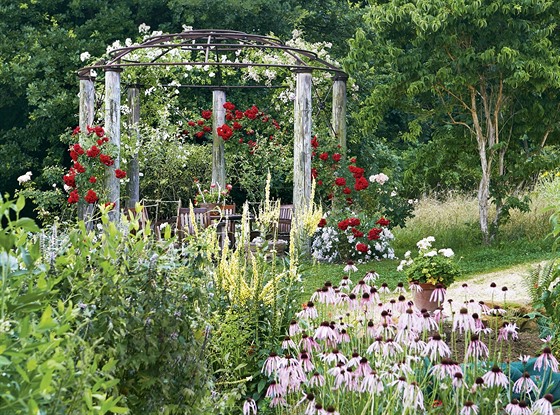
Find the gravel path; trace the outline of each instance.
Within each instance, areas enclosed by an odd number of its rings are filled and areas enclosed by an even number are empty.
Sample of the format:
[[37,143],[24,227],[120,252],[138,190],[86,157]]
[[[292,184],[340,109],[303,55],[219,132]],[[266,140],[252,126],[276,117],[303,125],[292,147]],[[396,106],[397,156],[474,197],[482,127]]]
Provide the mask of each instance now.
[[[507,287],[506,300],[509,303],[514,303],[521,306],[530,304],[530,297],[525,285],[525,280],[532,269],[542,262],[535,262],[515,266],[504,270],[471,276],[467,279],[463,279],[452,284],[447,291],[447,298],[453,298],[458,308],[465,300],[473,299],[478,302],[482,300],[486,303],[491,303],[492,299],[500,305],[504,299],[502,287]],[[492,289],[490,285],[493,281],[497,285],[492,298]],[[468,286],[466,289],[461,286],[466,283]]]

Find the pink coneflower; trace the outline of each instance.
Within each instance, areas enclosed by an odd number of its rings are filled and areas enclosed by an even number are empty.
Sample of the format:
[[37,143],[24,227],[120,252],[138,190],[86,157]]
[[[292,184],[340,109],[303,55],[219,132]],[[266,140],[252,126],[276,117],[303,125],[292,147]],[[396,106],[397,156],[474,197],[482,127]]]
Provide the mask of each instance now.
[[266,359],[262,369],[261,372],[268,376],[269,376],[278,369],[281,359],[275,352],[271,352],[268,358]]
[[495,305],[491,310],[487,312],[487,314],[492,315],[504,315],[506,314],[506,310],[497,305]]
[[534,381],[531,378],[530,374],[526,370],[521,377],[514,383],[513,388],[513,392],[520,394],[525,393],[529,394],[532,392],[538,391],[538,387]]
[[350,336],[347,331],[346,329],[341,329],[338,336],[338,343],[349,343],[351,340]]
[[503,323],[502,327],[499,330],[498,336],[497,339],[499,341],[505,341],[510,340],[508,339],[514,340],[518,339],[517,327],[516,323]]
[[314,372],[314,373],[309,380],[309,383],[310,387],[320,387],[324,386],[325,382],[325,379],[323,375],[318,372]]
[[326,409],[325,414],[328,415],[339,415],[341,414],[337,411],[336,411],[334,407],[330,406]]
[[314,301],[323,302],[319,300],[321,299],[319,298],[323,296],[323,293],[322,288],[317,288],[311,296],[309,301],[316,302]]
[[[473,313],[472,316],[475,326],[475,332],[478,333],[482,332],[487,333],[489,333],[486,328],[483,322],[480,318],[478,313]],[[490,331],[491,333],[491,328]]]
[[296,344],[293,341],[290,336],[285,336],[284,339],[281,344],[282,349],[287,350],[289,349],[296,350],[297,348]]
[[346,291],[350,290],[351,285],[353,284],[349,277],[346,275],[345,274],[342,278],[341,282],[339,284],[341,290],[345,290]]
[[407,309],[409,309],[408,303],[405,296],[404,295],[400,295],[398,298],[398,301],[396,307],[397,312],[402,313],[406,312]]
[[332,388],[333,390],[337,390],[342,386],[344,387],[350,383],[352,376],[352,372],[343,365],[338,364],[337,367],[329,369],[327,372],[330,375],[334,377],[334,384]]
[[250,414],[256,415],[257,413],[257,406],[255,401],[251,398],[247,398],[243,406],[243,415],[252,415]]
[[531,356],[529,355],[520,355],[518,358],[519,361],[522,362],[523,365],[526,365],[531,358]]
[[352,293],[351,292],[348,296],[348,308],[351,310],[357,310],[359,306],[359,302],[357,299],[356,294]]
[[427,343],[426,343],[418,337],[416,340],[409,343],[408,346],[408,350],[414,354],[420,355],[418,354],[420,354],[425,350]]
[[547,368],[551,368],[552,372],[558,372],[558,362],[552,353],[550,347],[546,346],[543,350],[540,356],[536,360],[534,364],[534,369],[539,371],[541,370],[546,370]]
[[314,349],[315,350],[320,350],[321,346],[315,341],[313,337],[309,336],[304,332],[300,341],[299,344],[300,349],[301,349],[307,352],[312,353]]
[[352,290],[351,292],[355,295],[360,296],[364,293],[369,293],[369,292],[371,288],[364,280],[360,280]]
[[421,323],[422,323],[421,327],[421,331],[429,331],[436,330],[438,329],[438,325],[435,319],[431,316],[429,312],[425,311],[423,312],[422,313],[422,318]]
[[448,358],[442,358],[440,363],[433,366],[431,370],[432,374],[438,378],[438,379],[442,380],[446,378],[453,378],[456,373],[462,373],[462,370],[458,363]]
[[422,332],[422,318],[417,314],[416,314],[412,308],[408,308],[400,315],[397,326],[399,329],[403,329],[407,328],[414,331],[418,332]]
[[509,381],[507,377],[497,365],[494,365],[491,370],[482,376],[485,385],[489,387],[507,387]]
[[353,351],[351,358],[348,360],[347,367],[352,367],[356,366],[356,368],[359,364],[361,359],[361,356],[355,351],[354,353]]
[[341,363],[345,364],[349,361],[348,360],[338,349],[333,349],[331,352],[327,353],[322,353],[319,355],[321,360],[330,364],[335,363]]
[[381,351],[383,342],[383,338],[380,336],[379,336],[375,338],[374,342],[370,345],[366,351],[367,353],[371,354],[378,353]]
[[367,311],[367,309],[376,304],[372,302],[372,300],[369,293],[368,292],[364,292],[362,295],[361,299],[360,304],[363,309]]
[[480,312],[483,314],[488,314],[492,311],[491,310],[484,302],[485,301],[479,301]]
[[446,317],[446,315],[443,309],[444,308],[440,306],[435,310],[433,312],[433,317],[437,324],[438,323],[441,321],[444,321]]
[[318,317],[318,313],[316,308],[313,302],[309,301],[306,305],[304,309],[296,314],[297,318],[310,319],[315,319]]
[[279,406],[284,407],[288,406],[287,402],[284,396],[277,396],[273,398],[270,403],[270,407],[274,408],[275,407]]
[[405,288],[404,289],[404,284],[401,282],[399,282],[396,287],[394,291],[394,293],[405,294],[407,292]]
[[371,319],[367,324],[366,332],[368,336],[368,337],[373,338],[376,336],[376,329],[375,325]]
[[383,324],[387,324],[391,325],[393,323],[392,318],[391,312],[387,310],[383,310],[380,314],[381,320],[380,322]]
[[367,283],[369,284],[376,281],[379,277],[379,275],[376,271],[372,270],[368,272],[367,272],[364,277],[363,280]]
[[505,413],[509,415],[531,415],[531,411],[527,406],[527,405],[524,400],[520,401],[516,399],[512,399],[512,400],[509,404],[508,403],[504,409]]
[[314,338],[318,340],[327,340],[336,341],[337,339],[337,333],[331,327],[329,322],[325,321],[321,323],[321,325],[316,329],[315,333]]
[[471,401],[466,401],[464,404],[463,408],[461,410],[460,415],[478,415],[478,406]]
[[385,294],[390,293],[390,290],[387,284],[388,283],[382,283],[380,288],[378,290],[380,293]]
[[456,316],[453,322],[453,331],[458,330],[461,334],[464,332],[476,332],[476,327],[475,322],[472,316],[468,312],[467,308],[461,308],[458,316]]
[[534,402],[531,409],[535,415],[553,415],[553,409],[552,405],[554,398],[552,394],[546,394],[544,397]]
[[299,358],[304,372],[308,373],[314,370],[314,366],[312,362],[310,357],[307,352],[301,352]]
[[301,332],[301,328],[298,323],[295,319],[292,319],[290,322],[289,326],[288,331],[289,336],[293,336]]
[[437,333],[430,337],[423,352],[422,351],[422,356],[430,357],[428,358],[432,361],[436,361],[440,358],[449,357],[451,356],[451,351],[448,345],[442,340],[441,336]]
[[471,337],[471,341],[469,344],[466,354],[466,358],[472,357],[476,359],[484,358],[488,358],[489,352],[488,347],[480,340],[478,334],[473,334]]
[[388,357],[392,358],[399,354],[403,352],[403,350],[400,344],[394,341],[390,338],[389,338],[383,343],[382,344],[382,354],[384,357]]
[[409,284],[409,290],[414,293],[415,292],[419,292],[424,291],[418,282],[419,281],[414,281]]
[[364,375],[360,390],[362,393],[366,391],[371,394],[375,394],[379,395],[380,393],[384,391],[384,385],[382,381],[378,375],[376,371],[370,371],[370,373]]
[[430,297],[430,302],[435,302],[439,304],[443,303],[444,300],[446,295],[446,291],[445,287],[441,284],[436,284],[436,288],[435,289],[432,293]]
[[343,270],[345,273],[352,272],[357,272],[358,270],[359,269],[355,266],[353,261],[348,261],[346,265]]
[[356,375],[362,377],[367,376],[365,375],[371,373],[372,369],[366,357],[361,357],[358,366],[356,370]]
[[403,393],[403,406],[408,410],[412,410],[413,412],[419,410],[424,410],[423,399],[423,394],[420,388],[416,382],[412,382],[405,387]]
[[371,287],[370,290],[370,296],[373,302],[376,304],[380,302],[380,299],[377,288],[375,287]]
[[303,393],[303,397],[302,398],[296,405],[296,407],[302,405],[302,404],[306,404],[306,406],[305,415],[312,415],[316,413],[315,410],[316,401],[315,403],[315,397],[313,393]]
[[463,375],[461,372],[458,372],[454,374],[452,382],[452,386],[457,389],[465,386],[465,383]]
[[274,380],[272,380],[266,392],[266,397],[271,399],[280,396],[284,396],[286,392],[284,388]]

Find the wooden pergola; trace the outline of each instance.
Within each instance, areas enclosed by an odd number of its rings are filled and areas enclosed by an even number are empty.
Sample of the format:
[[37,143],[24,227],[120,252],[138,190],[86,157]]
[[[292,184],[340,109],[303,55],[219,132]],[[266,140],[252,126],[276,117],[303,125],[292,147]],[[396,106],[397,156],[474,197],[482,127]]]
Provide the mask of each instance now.
[[[109,198],[116,203],[115,212],[119,212],[120,184],[114,173],[120,164],[121,108],[121,72],[131,67],[148,66],[200,66],[241,68],[258,67],[283,68],[291,71],[296,79],[296,89],[294,103],[294,149],[293,192],[294,218],[309,207],[311,192],[312,75],[314,71],[325,71],[333,74],[332,132],[344,152],[346,148],[346,90],[347,74],[337,67],[318,57],[316,53],[288,46],[276,38],[224,30],[194,30],[171,34],[165,34],[148,38],[142,43],[112,50],[109,54],[109,59],[80,69],[78,73],[80,84],[79,124],[82,131],[94,123],[95,89],[93,71],[105,71],[105,113],[104,128],[110,140],[118,149],[114,165],[109,167],[106,182]],[[226,183],[224,144],[216,129],[225,123],[225,108],[227,85],[204,86],[213,90],[213,114],[212,181],[224,188]],[[249,49],[266,51],[270,53],[283,54],[288,57],[289,64],[260,62],[233,59],[219,60],[218,56],[233,56]],[[128,85],[128,105],[130,109],[130,123],[135,134],[139,135],[140,105],[140,85]],[[139,190],[139,174],[138,155],[131,160],[128,171],[129,182],[129,207],[133,207],[140,199]],[[199,56],[203,50],[205,59],[168,61],[161,59],[174,49],[193,52],[190,56]],[[134,58],[134,51],[151,50],[155,57],[145,63]]]

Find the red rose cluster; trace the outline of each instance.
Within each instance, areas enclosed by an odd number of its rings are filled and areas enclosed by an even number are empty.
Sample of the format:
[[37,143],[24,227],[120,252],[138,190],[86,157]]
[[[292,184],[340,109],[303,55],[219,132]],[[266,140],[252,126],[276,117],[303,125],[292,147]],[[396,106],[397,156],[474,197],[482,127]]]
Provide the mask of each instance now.
[[[68,198],[68,203],[73,204],[77,203],[80,199],[80,194],[79,183],[83,186],[88,186],[87,183],[94,184],[98,181],[97,177],[95,173],[96,168],[95,164],[98,162],[106,166],[110,166],[114,165],[114,159],[108,154],[102,153],[102,148],[110,140],[105,135],[103,127],[99,126],[92,127],[88,126],[86,135],[90,136],[94,134],[98,137],[90,148],[84,149],[80,143],[72,144],[69,149],[69,153],[72,160],[73,164],[69,169],[67,174],[63,176],[63,181],[66,186],[71,189]],[[83,196],[84,200],[88,203],[96,203],[99,199],[97,192],[90,187]],[[126,172],[116,168],[115,175],[118,179],[122,179],[126,177]],[[81,133],[80,127],[76,127],[72,133],[73,136]],[[85,179],[78,180],[82,175]]]

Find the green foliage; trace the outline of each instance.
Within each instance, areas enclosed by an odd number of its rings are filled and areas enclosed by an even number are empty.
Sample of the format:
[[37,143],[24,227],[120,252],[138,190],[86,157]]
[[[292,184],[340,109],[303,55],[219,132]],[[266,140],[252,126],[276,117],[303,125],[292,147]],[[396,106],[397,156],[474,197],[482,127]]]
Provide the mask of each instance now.
[[559,302],[560,288],[560,265],[557,260],[553,260],[541,265],[536,266],[527,277],[526,286],[530,294],[532,303],[535,311],[528,314],[533,318],[537,318],[541,331],[541,337],[552,336],[553,344],[558,348],[558,334],[560,322],[560,306]]
[[53,414],[81,414],[128,413],[127,407],[122,406],[122,398],[112,393],[120,380],[114,377],[116,362],[112,359],[104,359],[96,353],[95,346],[82,338],[79,333],[86,328],[87,323],[71,299],[64,301],[58,295],[62,277],[47,263],[42,262],[38,230],[33,220],[18,216],[25,204],[23,196],[15,202],[0,197],[0,216],[2,220],[0,228],[0,271],[1,275],[0,334],[0,363],[2,370],[0,381],[0,412],[8,414],[46,413]]
[[100,233],[87,232],[83,223],[68,234],[68,244],[56,258],[55,271],[64,281],[62,295],[78,304],[87,323],[79,333],[86,342],[95,346],[96,355],[103,361],[117,361],[114,373],[120,381],[115,392],[122,395],[133,412],[154,413],[200,413],[199,401],[205,392],[207,377],[204,349],[206,335],[203,317],[206,312],[204,265],[193,246],[182,253],[176,250],[171,239],[156,243],[147,230],[138,230],[138,222],[134,220],[129,227],[120,228],[103,215]]

